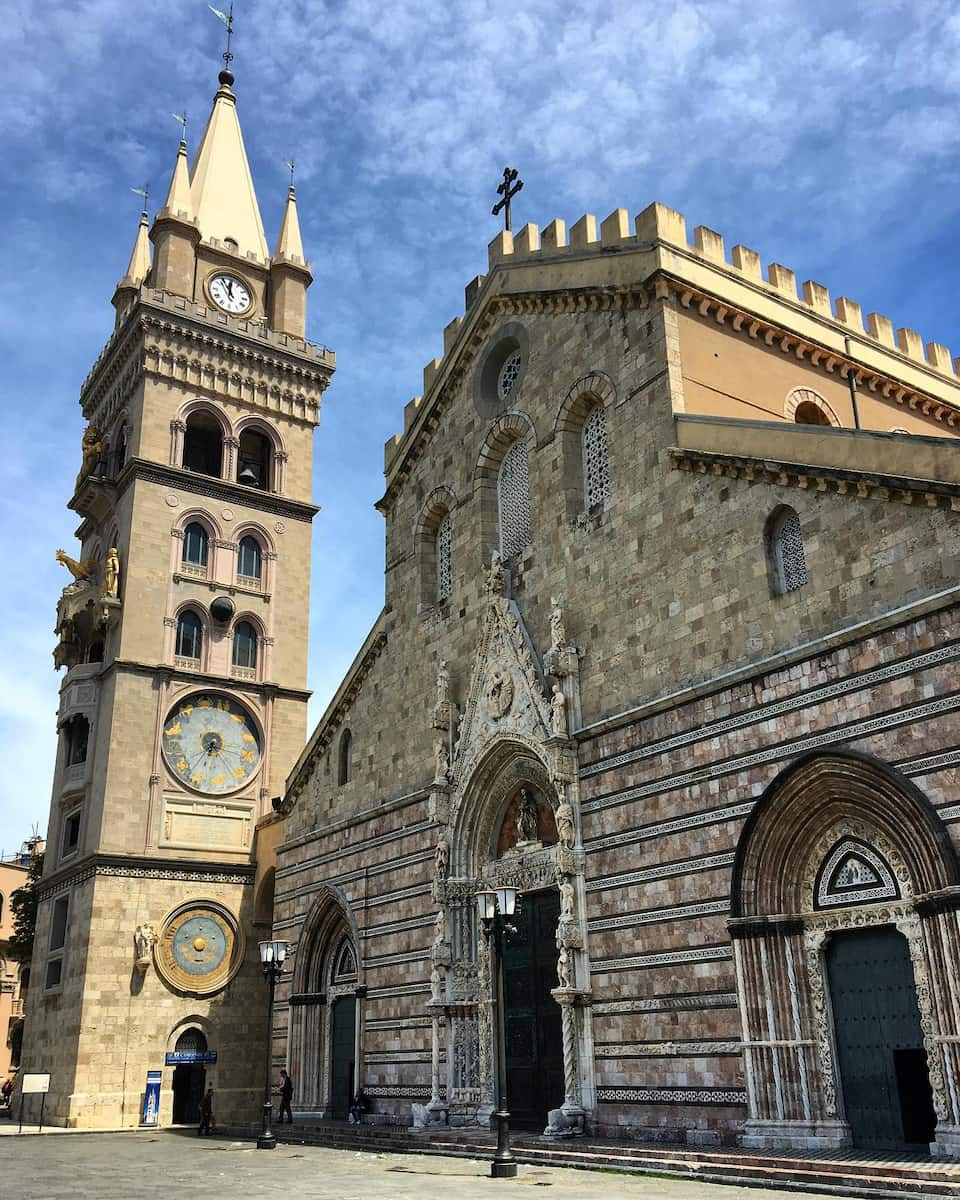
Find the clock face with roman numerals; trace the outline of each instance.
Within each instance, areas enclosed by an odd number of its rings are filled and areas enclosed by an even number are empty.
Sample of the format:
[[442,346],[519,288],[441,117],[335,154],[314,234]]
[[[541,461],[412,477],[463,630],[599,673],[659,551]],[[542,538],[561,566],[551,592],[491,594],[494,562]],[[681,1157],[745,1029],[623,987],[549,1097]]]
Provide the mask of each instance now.
[[228,313],[237,314],[246,312],[251,306],[251,296],[247,285],[237,277],[226,273],[222,273],[214,276],[208,283],[210,296],[219,307]]
[[195,694],[175,704],[168,715],[163,727],[163,754],[168,768],[187,787],[206,794],[221,794],[234,791],[246,784],[259,768],[261,757],[261,743],[259,731],[250,713],[233,699],[215,694]]

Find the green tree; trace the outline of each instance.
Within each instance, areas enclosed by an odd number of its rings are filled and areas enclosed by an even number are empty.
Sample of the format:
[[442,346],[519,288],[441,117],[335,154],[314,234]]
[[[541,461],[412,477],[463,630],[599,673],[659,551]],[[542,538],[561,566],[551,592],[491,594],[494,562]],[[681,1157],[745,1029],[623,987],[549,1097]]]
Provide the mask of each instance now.
[[10,909],[12,916],[14,930],[8,944],[10,956],[16,961],[29,964],[33,951],[37,918],[39,882],[43,871],[44,856],[42,853],[33,855],[26,884],[13,892],[10,898]]

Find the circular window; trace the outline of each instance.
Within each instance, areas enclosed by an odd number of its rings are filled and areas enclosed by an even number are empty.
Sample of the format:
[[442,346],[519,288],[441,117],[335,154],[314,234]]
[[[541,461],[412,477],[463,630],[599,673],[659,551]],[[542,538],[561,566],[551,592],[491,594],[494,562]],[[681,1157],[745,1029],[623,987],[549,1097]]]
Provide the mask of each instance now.
[[522,364],[522,353],[516,349],[506,360],[500,369],[497,388],[499,397],[505,401],[511,395],[519,378]]
[[500,416],[515,402],[520,389],[529,355],[527,330],[518,322],[510,322],[500,328],[488,344],[476,371],[474,389],[474,405],[480,416],[488,419]]

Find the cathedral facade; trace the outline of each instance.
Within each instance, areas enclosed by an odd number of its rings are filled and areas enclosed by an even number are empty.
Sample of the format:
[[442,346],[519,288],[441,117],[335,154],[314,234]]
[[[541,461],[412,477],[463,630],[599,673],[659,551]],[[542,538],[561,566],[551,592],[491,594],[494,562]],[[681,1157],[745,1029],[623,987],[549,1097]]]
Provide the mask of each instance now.
[[276,871],[274,933],[291,941],[291,969],[280,987],[274,1053],[291,1070],[299,1119],[342,1116],[362,1088],[372,1121],[460,1127],[488,1123],[495,1101],[496,1029],[487,946],[478,929],[475,893],[490,886],[516,886],[522,905],[504,963],[508,1093],[514,1125],[558,1137],[584,1133],[769,1147],[930,1145],[943,1154],[960,1149],[958,766],[960,388],[949,351],[858,307],[770,263],[701,226],[689,241],[682,215],[653,204],[631,223],[626,212],[501,234],[490,246],[489,272],[467,287],[466,302],[385,451],[385,606],[288,779]]
[[54,1124],[105,1127],[195,1121],[203,1091],[214,1086],[218,1119],[247,1119],[258,1110],[264,1081],[251,1047],[264,1045],[267,1006],[256,941],[271,934],[272,845],[281,829],[272,805],[306,737],[306,672],[313,435],[335,356],[305,340],[306,291],[312,277],[302,249],[294,189],[290,188],[275,251],[268,248],[237,116],[232,74],[225,70],[192,165],[181,141],[165,203],[150,226],[144,212],[127,271],[115,290],[115,328],[82,388],[83,462],[69,506],[79,517],[80,558],[56,553],[73,576],[57,607],[55,665],[62,670],[58,745],[22,1067],[51,1076],[45,1111]]

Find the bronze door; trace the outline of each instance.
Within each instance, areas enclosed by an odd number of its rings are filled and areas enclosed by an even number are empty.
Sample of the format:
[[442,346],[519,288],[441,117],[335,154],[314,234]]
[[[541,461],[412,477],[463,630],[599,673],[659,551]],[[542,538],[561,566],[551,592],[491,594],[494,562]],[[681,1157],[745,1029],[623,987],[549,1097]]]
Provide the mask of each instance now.
[[353,1093],[355,1054],[355,1025],[356,1001],[353,996],[337,998],[333,1003],[331,1018],[331,1114],[334,1119],[347,1120]]
[[558,984],[556,972],[557,952],[555,939],[559,913],[559,893],[553,890],[521,897],[519,917],[514,921],[518,931],[506,944],[503,963],[506,1037],[507,1094],[512,1127],[544,1130],[548,1111],[561,1105],[564,1097],[561,1009],[550,993]]

